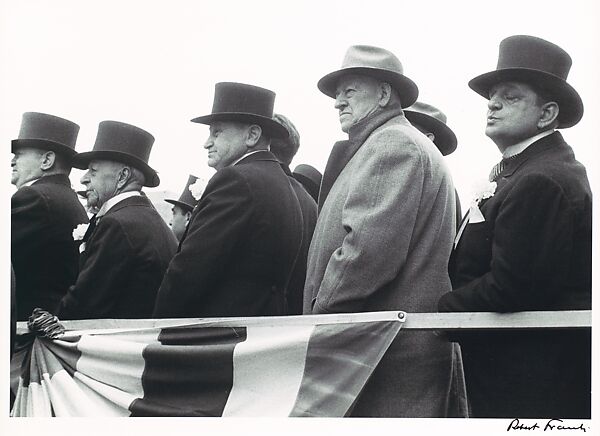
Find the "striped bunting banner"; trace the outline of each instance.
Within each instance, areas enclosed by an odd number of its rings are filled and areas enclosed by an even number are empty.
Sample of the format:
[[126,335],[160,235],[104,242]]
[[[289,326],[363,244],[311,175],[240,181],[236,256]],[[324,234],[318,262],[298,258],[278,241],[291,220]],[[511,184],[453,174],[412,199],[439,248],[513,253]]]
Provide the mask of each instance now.
[[223,416],[266,417],[305,416],[339,417],[346,415],[374,369],[402,326],[398,311],[375,313],[278,317],[204,319],[181,325],[182,320],[174,320],[159,327],[146,327],[149,320],[140,320],[141,328],[130,322],[126,328],[68,331],[59,339],[36,338],[30,347],[13,356],[13,383],[18,386],[11,416],[72,416],[93,417],[116,416]]

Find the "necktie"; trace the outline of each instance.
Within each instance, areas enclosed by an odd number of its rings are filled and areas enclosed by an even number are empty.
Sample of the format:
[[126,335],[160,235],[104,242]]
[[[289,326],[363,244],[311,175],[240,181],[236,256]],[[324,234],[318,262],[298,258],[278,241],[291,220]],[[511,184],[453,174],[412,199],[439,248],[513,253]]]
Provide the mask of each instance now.
[[82,241],[85,242],[87,241],[93,232],[97,224],[99,217],[98,218],[96,213],[95,215],[93,215],[89,222],[89,225],[83,237]]
[[494,182],[502,172],[503,172],[507,165],[515,161],[519,158],[520,154],[516,154],[518,155],[511,156],[507,158],[504,158],[492,168],[488,178],[490,182]]

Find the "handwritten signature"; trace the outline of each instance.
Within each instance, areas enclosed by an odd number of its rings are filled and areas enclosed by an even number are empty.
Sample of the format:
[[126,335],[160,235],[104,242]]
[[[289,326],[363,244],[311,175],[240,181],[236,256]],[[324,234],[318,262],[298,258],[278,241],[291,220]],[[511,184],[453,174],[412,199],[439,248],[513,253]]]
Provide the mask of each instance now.
[[570,425],[565,425],[563,420],[559,419],[551,419],[541,425],[537,422],[529,423],[522,423],[517,417],[510,422],[506,431],[517,430],[540,430],[544,431],[563,430],[581,430],[585,432],[591,428],[585,427],[583,422],[576,426]]

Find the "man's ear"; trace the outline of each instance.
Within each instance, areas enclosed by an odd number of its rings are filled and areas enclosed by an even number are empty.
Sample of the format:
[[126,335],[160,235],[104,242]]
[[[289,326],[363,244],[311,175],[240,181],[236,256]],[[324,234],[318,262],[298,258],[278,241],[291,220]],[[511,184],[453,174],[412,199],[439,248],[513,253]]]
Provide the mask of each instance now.
[[117,187],[119,189],[126,185],[126,184],[129,180],[132,174],[131,170],[129,167],[125,166],[118,172]]
[[246,145],[248,148],[252,148],[257,145],[258,142],[262,134],[262,128],[259,126],[255,124],[248,126],[246,137]]
[[541,114],[537,124],[538,130],[543,130],[552,124],[556,121],[559,114],[559,105],[555,102],[551,101],[546,103],[541,106]]
[[191,218],[192,213],[191,211],[187,211],[185,214],[186,224],[189,223],[189,222]]
[[53,151],[47,151],[42,154],[40,164],[40,169],[46,171],[51,169],[54,165],[56,158],[55,152]]
[[386,107],[390,101],[391,97],[392,89],[390,84],[386,82],[382,82],[379,86],[379,100],[378,105],[381,107]]

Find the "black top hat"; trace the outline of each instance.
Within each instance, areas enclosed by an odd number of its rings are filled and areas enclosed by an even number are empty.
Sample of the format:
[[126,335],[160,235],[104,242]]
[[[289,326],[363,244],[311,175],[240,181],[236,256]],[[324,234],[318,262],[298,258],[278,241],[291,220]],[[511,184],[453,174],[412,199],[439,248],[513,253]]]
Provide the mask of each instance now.
[[315,201],[318,201],[318,197],[322,178],[322,175],[317,169],[310,165],[304,164],[298,164],[295,168],[292,174],[294,178],[300,182]]
[[165,199],[165,201],[174,205],[181,207],[185,211],[192,211],[195,206],[199,200],[196,200],[192,194],[189,188],[192,184],[196,182],[198,178],[190,174],[185,187],[178,200],[170,199]]
[[86,169],[90,161],[95,160],[108,160],[120,162],[130,165],[140,170],[144,175],[146,180],[144,185],[148,187],[155,187],[159,185],[160,181],[157,172],[148,165],[149,156],[154,142],[154,137],[146,131],[133,125],[115,121],[102,121],[99,125],[96,140],[94,145],[92,151],[77,154],[73,160],[75,168]]
[[80,126],[68,120],[55,116],[43,113],[33,112],[26,112],[23,115],[18,139],[11,140],[11,150],[21,147],[30,147],[57,152],[72,158],[76,153],[75,146]]
[[444,156],[452,153],[457,148],[457,139],[454,133],[446,124],[447,118],[445,114],[435,107],[426,103],[417,101],[410,107],[404,110],[405,117],[414,125],[417,125],[426,130],[434,135],[434,143]]
[[193,122],[205,124],[210,124],[216,121],[232,121],[253,123],[259,125],[267,136],[273,137],[284,138],[288,138],[288,132],[283,126],[272,119],[275,95],[275,93],[267,89],[247,84],[232,82],[220,82],[215,85],[215,91],[212,112],[210,115],[201,116],[190,120]]
[[402,108],[410,106],[417,100],[418,94],[418,87],[413,81],[404,75],[402,65],[398,58],[391,52],[382,48],[364,45],[356,45],[351,47],[347,50],[342,64],[342,68],[326,75],[320,79],[317,85],[320,91],[330,97],[335,98],[335,93],[338,80],[344,75],[353,74],[360,74],[370,76],[388,82],[399,93]]
[[583,114],[583,104],[581,98],[575,89],[570,85],[566,81],[572,62],[571,58],[566,51],[554,44],[540,38],[524,35],[515,35],[505,39],[500,43],[497,70],[477,76],[469,82],[469,86],[476,92],[484,97],[489,99],[489,91],[491,87],[500,82],[507,81],[515,81],[527,83],[538,89],[557,102],[560,108],[558,118],[560,128],[571,127],[579,122]]

